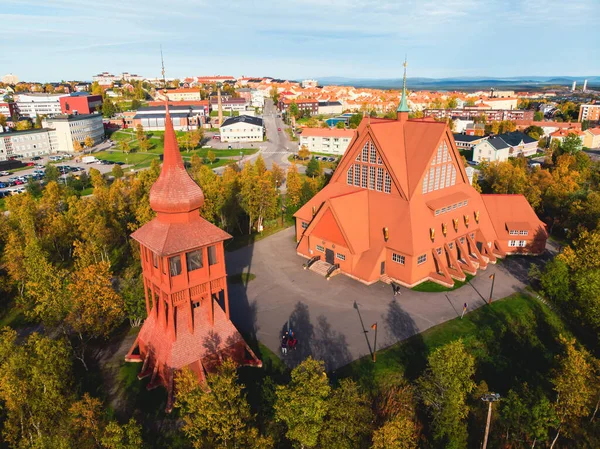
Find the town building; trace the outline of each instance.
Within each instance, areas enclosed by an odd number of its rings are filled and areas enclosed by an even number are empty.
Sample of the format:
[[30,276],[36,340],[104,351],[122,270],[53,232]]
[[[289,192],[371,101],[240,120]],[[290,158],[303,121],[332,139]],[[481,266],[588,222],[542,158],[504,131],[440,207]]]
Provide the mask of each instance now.
[[172,102],[183,101],[202,101],[200,89],[196,88],[177,88],[175,89],[167,89],[166,94],[161,91],[157,91],[156,96],[156,100],[165,100],[165,95],[168,100]]
[[258,90],[253,89],[252,91],[251,98],[251,106],[255,108],[258,108],[263,109],[264,107],[265,96],[264,93]]
[[337,101],[318,101],[318,114],[326,115],[341,114],[343,111],[343,107],[341,102]]
[[580,122],[584,120],[587,120],[592,122],[596,122],[600,121],[600,103],[598,104],[584,104],[580,105],[580,108],[578,120]]
[[500,98],[494,97],[492,98],[487,98],[476,101],[476,103],[484,103],[489,106],[490,109],[497,110],[510,110],[517,109],[518,102],[518,98]]
[[51,130],[42,128],[43,129],[34,129],[23,131],[0,132],[0,162],[14,158],[27,158],[46,155],[54,152],[50,140],[50,134]]
[[44,128],[51,128],[50,135],[50,142],[54,152],[59,152],[74,153],[73,141],[79,141],[82,145],[88,136],[92,138],[95,144],[102,142],[105,138],[105,134],[102,115],[95,113],[96,114],[78,115],[57,115],[43,119],[42,124]]
[[16,100],[17,107],[20,115],[25,117],[34,118],[37,116],[46,116],[62,113],[60,99],[62,97],[68,96],[68,94],[52,94],[30,93],[28,94],[19,94]]
[[317,115],[319,112],[319,103],[317,100],[303,99],[294,99],[284,98],[279,100],[278,105],[278,109],[282,112],[287,112],[291,104],[294,103],[297,105],[300,111],[306,112],[311,115]]
[[450,117],[455,117],[463,119],[473,119],[485,114],[487,121],[518,120],[533,120],[534,115],[534,111],[514,109],[510,110],[500,110],[488,108],[466,108],[464,109],[426,109],[423,111],[424,117],[432,117],[438,119],[444,119]]
[[101,95],[93,95],[81,94],[72,94],[68,96],[60,97],[61,114],[90,114],[96,112],[101,112],[103,100]]
[[249,88],[240,88],[236,90],[236,92],[239,96],[239,97],[244,99],[248,102],[250,103],[252,99],[252,93],[253,89]]
[[489,162],[501,162],[506,161],[510,157],[524,156],[525,157],[533,155],[537,152],[538,142],[529,136],[519,131],[514,131],[494,136],[484,140],[475,145],[473,149],[473,161],[478,162],[488,161]]
[[584,131],[584,140],[583,145],[588,148],[596,148],[594,149],[600,148],[600,127],[596,127],[594,128],[590,128]]
[[328,184],[295,214],[296,224],[297,253],[309,259],[306,265],[309,269],[330,275],[340,272],[367,284],[381,281],[410,287],[427,280],[453,287],[455,280],[465,281],[467,273],[473,275],[508,254],[537,254],[544,251],[547,235],[545,228],[523,195],[482,195],[472,187],[447,123],[427,120],[409,120],[405,86],[396,120],[368,118],[363,119],[350,145]]
[[232,237],[200,216],[199,210],[205,201],[200,187],[194,182],[185,169],[170,116],[167,109],[164,142],[164,158],[160,176],[151,188],[149,198],[150,206],[157,216],[130,235],[139,245],[147,317],[125,360],[143,364],[138,378],[151,377],[147,389],[163,386],[168,391],[167,411],[171,410],[174,400],[174,377],[177,370],[190,369],[202,384],[208,374],[215,372],[224,359],[231,359],[239,365],[263,366],[261,362],[246,343],[231,321],[225,258],[223,242]]
[[97,82],[101,85],[110,85],[116,82],[124,81],[128,82],[135,81],[140,81],[144,80],[144,77],[136,74],[131,74],[128,72],[124,72],[121,74],[116,76],[108,72],[103,72],[92,77],[92,81]]
[[304,88],[314,88],[318,86],[318,81],[313,79],[306,79],[301,81],[301,87]]
[[563,129],[568,129],[572,128],[581,130],[581,123],[577,122],[574,123],[568,122],[540,121],[528,120],[517,120],[515,122],[517,130],[522,131],[532,126],[536,126],[542,128],[544,137],[548,137],[552,133],[558,130]]
[[[172,124],[177,131],[188,131],[201,127],[206,123],[208,114],[208,104],[206,101],[202,102],[174,101],[170,107],[170,115]],[[145,130],[152,131],[165,131],[166,116],[164,102],[162,106],[157,105],[139,108],[133,117],[131,127],[135,128],[139,123]],[[156,104],[160,102],[150,102]]]
[[223,76],[218,75],[214,76],[209,76],[197,77],[197,83],[202,84],[206,84],[225,83],[225,82],[229,83],[233,83],[236,81],[235,77],[231,76]]
[[240,115],[225,119],[219,130],[221,142],[250,142],[263,141],[264,135],[264,126],[263,119],[246,115]]
[[570,135],[574,135],[578,137],[583,145],[584,143],[585,134],[580,129],[572,128],[568,128],[566,129],[560,129],[550,134],[550,143],[556,141],[563,142],[564,138]]
[[471,119],[465,119],[458,117],[452,117],[453,123],[453,129],[452,129],[454,133],[463,133],[465,132],[468,125],[473,125],[474,121]]
[[350,129],[324,128],[304,128],[299,136],[299,146],[305,146],[311,152],[323,153],[341,155],[345,153],[354,135],[354,130]]
[[482,136],[470,135],[458,133],[453,133],[453,137],[457,148],[460,150],[472,150],[475,146],[488,138],[488,136]]
[[[228,98],[222,97],[222,111],[236,111],[242,113],[250,106],[250,102],[243,98],[234,98],[230,97]],[[211,111],[218,109],[218,98],[214,97],[210,97],[210,107]]]
[[14,102],[0,102],[0,114],[4,115],[6,118],[10,120],[13,115],[18,115],[18,108],[16,103]]
[[464,133],[467,135],[476,136],[483,136],[485,133],[485,125],[482,123],[471,123],[466,126]]

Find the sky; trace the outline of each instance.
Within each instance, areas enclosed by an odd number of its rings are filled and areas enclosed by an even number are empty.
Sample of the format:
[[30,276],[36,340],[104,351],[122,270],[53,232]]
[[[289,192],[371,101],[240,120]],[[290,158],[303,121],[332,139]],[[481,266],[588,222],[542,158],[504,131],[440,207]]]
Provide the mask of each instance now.
[[208,75],[261,76],[296,79],[334,76],[356,78],[397,78],[402,76],[402,63],[406,54],[408,59],[408,76],[436,78],[470,76],[600,76],[600,0],[300,0],[137,0],[50,0],[1,0],[0,14],[2,51],[0,58],[0,76],[10,72],[28,81],[90,80],[97,73],[107,71],[116,74],[126,71],[149,77],[160,77],[160,45],[163,49],[167,78]]

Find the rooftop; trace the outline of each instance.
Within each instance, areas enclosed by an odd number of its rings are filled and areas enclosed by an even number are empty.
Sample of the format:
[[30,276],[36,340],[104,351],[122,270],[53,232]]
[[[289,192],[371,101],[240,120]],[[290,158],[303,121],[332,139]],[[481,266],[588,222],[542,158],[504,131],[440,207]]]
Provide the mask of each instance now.
[[245,115],[238,116],[230,117],[223,122],[222,127],[231,125],[237,123],[248,123],[257,126],[263,126],[263,120],[262,118]]

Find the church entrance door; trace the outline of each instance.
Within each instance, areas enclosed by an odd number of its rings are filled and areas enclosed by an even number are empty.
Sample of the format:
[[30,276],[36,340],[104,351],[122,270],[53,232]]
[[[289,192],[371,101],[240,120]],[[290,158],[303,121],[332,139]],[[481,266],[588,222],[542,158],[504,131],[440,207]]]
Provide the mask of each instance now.
[[329,249],[326,249],[325,254],[326,262],[333,265],[334,263],[334,254],[333,250]]

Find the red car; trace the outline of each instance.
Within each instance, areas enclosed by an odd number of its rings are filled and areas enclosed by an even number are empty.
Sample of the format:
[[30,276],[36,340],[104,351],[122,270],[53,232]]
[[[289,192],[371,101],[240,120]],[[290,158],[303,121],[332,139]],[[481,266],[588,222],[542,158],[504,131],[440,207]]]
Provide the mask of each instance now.
[[15,185],[20,185],[24,184],[23,182],[19,180],[16,180],[14,181]]
[[33,166],[36,164],[33,162],[28,162],[27,161],[26,166]]

